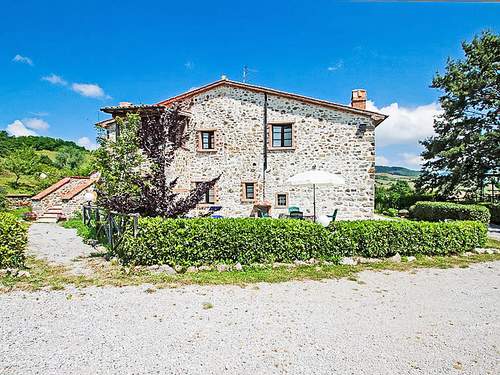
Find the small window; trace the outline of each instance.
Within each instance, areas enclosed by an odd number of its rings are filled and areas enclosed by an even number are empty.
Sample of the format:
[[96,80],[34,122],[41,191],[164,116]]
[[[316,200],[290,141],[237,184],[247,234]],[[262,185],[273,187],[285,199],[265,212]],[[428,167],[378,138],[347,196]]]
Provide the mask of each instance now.
[[245,183],[245,199],[249,200],[253,200],[255,197],[255,184],[253,183]]
[[282,124],[278,125],[272,125],[272,147],[278,147],[276,148],[285,147],[292,147],[292,124]]
[[276,197],[276,202],[278,207],[287,207],[288,205],[288,198],[287,194],[282,194],[278,193]]
[[214,136],[215,132],[213,131],[201,131],[201,149],[206,150],[213,150],[214,148]]
[[[216,189],[212,188],[205,193],[201,201],[199,202],[202,204],[214,204],[215,202],[215,190]],[[196,182],[196,184],[197,186],[203,182]]]

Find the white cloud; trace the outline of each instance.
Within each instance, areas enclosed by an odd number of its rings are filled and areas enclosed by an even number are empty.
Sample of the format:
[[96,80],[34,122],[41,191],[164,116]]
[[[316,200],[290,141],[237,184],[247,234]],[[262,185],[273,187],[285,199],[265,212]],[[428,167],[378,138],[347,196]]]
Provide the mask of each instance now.
[[190,61],[187,61],[184,65],[186,69],[190,70],[194,68],[194,63]]
[[38,117],[44,117],[49,115],[49,113],[47,112],[43,112],[43,111],[41,112],[28,112],[31,114]]
[[396,144],[415,144],[420,140],[422,140],[434,134],[433,123],[434,117],[442,112],[439,104],[434,102],[429,104],[411,108],[399,106],[398,103],[393,103],[386,107],[378,108],[372,101],[367,101],[367,109],[389,115],[389,117],[376,128],[376,140],[377,146],[384,146]]
[[73,83],[71,87],[73,91],[74,91],[85,97],[98,98],[110,99],[111,97],[110,96],[105,94],[104,90],[98,85],[97,84],[79,83]]
[[389,161],[386,157],[382,156],[376,156],[375,160],[375,164],[378,166],[387,166],[389,165]]
[[339,60],[339,61],[335,63],[335,64],[328,67],[327,68],[328,71],[332,72],[337,70],[343,67],[343,60]]
[[13,62],[17,62],[25,64],[32,66],[34,65],[33,61],[28,57],[17,54],[16,54],[12,60]]
[[23,124],[27,127],[31,129],[40,130],[46,130],[49,128],[49,124],[46,121],[39,118],[28,118],[22,120]]
[[15,120],[14,122],[8,125],[7,124],[6,130],[9,134],[15,136],[15,137],[22,136],[34,136],[38,135],[37,133],[27,128],[24,123],[20,120]]
[[409,168],[419,170],[421,167],[423,163],[423,158],[419,155],[418,155],[411,153],[402,153],[401,155],[400,153],[401,159],[401,160],[400,164]]
[[98,148],[98,145],[94,142],[93,142],[87,137],[82,137],[77,140],[77,144],[89,150],[94,150]]
[[376,156],[376,166],[399,166],[409,168],[409,169],[420,170],[423,163],[423,159],[420,155],[413,153],[410,152],[406,153],[398,153],[389,158],[382,156]]
[[65,86],[69,83],[61,77],[53,73],[51,75],[42,77],[41,80],[46,81],[52,83],[50,84],[59,85]]

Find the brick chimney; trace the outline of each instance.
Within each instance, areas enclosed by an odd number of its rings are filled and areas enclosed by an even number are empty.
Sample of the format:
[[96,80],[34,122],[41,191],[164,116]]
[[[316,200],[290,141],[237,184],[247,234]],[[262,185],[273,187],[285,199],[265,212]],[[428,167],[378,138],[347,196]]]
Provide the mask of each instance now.
[[351,103],[351,107],[358,109],[364,110],[366,109],[366,105],[367,95],[366,90],[362,89],[357,89],[352,91]]

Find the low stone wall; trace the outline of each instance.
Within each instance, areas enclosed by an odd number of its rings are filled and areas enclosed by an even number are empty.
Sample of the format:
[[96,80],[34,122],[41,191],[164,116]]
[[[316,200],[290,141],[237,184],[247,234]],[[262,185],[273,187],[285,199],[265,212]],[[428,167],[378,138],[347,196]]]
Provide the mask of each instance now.
[[27,194],[10,194],[6,196],[6,197],[8,204],[10,207],[15,208],[22,207],[31,206],[31,196],[33,195]]

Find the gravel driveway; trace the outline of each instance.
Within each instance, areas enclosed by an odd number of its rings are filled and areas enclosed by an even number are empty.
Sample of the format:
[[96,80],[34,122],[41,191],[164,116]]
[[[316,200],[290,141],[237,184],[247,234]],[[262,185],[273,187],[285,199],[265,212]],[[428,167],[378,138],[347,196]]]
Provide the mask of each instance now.
[[360,275],[360,283],[347,280],[309,281],[250,285],[244,288],[237,286],[190,286],[153,291],[146,286],[119,288],[112,287],[30,293],[14,292],[0,295],[0,374],[326,374],[498,374],[500,351],[500,262],[475,264],[468,269],[420,270],[415,273],[399,272],[365,272]]
[[81,262],[81,258],[88,257],[91,253],[97,251],[91,246],[84,244],[81,238],[76,233],[76,229],[67,229],[57,224],[35,223],[30,226],[28,233],[28,252],[51,263],[63,265],[68,267],[69,271],[75,274],[90,274],[91,270],[85,267],[85,263]]

